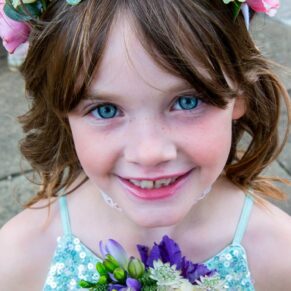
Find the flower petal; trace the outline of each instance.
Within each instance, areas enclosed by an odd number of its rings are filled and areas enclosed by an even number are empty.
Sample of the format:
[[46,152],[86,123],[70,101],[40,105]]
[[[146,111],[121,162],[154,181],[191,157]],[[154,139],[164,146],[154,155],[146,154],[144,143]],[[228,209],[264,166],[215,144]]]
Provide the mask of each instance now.
[[158,245],[155,243],[150,252],[150,254],[147,261],[147,265],[150,267],[154,267],[153,266],[154,261],[158,261],[157,260],[161,259],[160,249]]
[[131,278],[127,278],[126,283],[127,287],[131,288],[136,291],[140,291],[141,289],[141,284],[138,280]]
[[148,256],[149,248],[147,246],[141,245],[137,245],[137,249],[139,253],[140,257],[146,268],[148,268],[149,267],[147,263],[148,261]]
[[205,265],[201,264],[194,264],[190,261],[186,260],[186,259],[184,256],[182,259],[181,269],[181,273],[184,278],[189,280],[192,284],[195,284],[196,280],[200,280],[198,279],[202,276],[211,276],[215,274],[215,271],[209,270]]
[[5,48],[9,53],[13,53],[17,47],[21,44],[26,42],[28,39],[30,31],[30,28],[27,23],[23,22],[18,22],[13,20],[6,16],[5,12],[4,14],[4,9],[5,1],[0,1],[0,37],[3,41],[3,45]]
[[159,246],[162,260],[164,263],[169,261],[170,265],[176,265],[177,269],[179,270],[181,267],[181,261],[182,257],[180,248],[178,244],[173,240],[169,238],[169,237],[165,235],[162,239],[162,240]]
[[270,16],[274,16],[280,6],[280,4],[279,0],[247,0],[248,5],[255,11],[258,12],[260,12],[268,14]]
[[124,285],[118,284],[110,284],[109,287],[109,291],[116,290],[118,290],[119,291],[124,289],[126,287]]
[[123,247],[116,241],[112,239],[109,239],[104,248],[103,242],[102,244],[99,243],[99,247],[101,246],[100,250],[103,256],[103,253],[109,254],[113,256],[124,269],[127,266],[128,258],[127,254]]
[[100,241],[99,244],[99,248],[102,258],[105,259],[107,254],[109,254],[105,244],[104,245],[103,241]]

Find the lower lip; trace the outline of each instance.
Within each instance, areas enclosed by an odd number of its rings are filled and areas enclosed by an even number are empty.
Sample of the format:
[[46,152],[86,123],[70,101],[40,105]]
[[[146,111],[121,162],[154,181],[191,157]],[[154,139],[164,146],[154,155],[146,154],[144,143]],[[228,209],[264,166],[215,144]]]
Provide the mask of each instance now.
[[155,189],[143,189],[133,184],[127,180],[120,177],[118,177],[120,182],[125,189],[131,194],[140,199],[147,200],[153,200],[164,199],[173,196],[177,193],[177,191],[187,180],[187,179],[192,171],[192,170],[181,176],[172,184],[171,185]]

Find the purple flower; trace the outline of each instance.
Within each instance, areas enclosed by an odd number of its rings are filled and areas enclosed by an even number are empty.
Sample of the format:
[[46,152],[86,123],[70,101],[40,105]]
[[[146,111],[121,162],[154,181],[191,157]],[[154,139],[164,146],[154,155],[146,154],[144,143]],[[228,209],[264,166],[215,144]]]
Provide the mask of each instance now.
[[149,249],[147,246],[141,245],[137,245],[137,249],[139,253],[140,257],[146,268],[148,268],[149,267],[147,263],[148,259],[148,255]]
[[165,235],[160,243],[160,244],[155,243],[149,254],[149,249],[145,246],[141,245],[137,245],[137,248],[140,254],[142,260],[146,267],[153,267],[153,262],[159,260],[160,260],[164,263],[170,263],[171,266],[176,264],[176,269],[180,270],[181,266],[181,261],[182,257],[180,248],[176,242]]
[[186,258],[184,257],[182,258],[181,269],[181,275],[185,278],[186,278],[193,284],[197,284],[196,281],[197,279],[198,281],[201,276],[213,276],[215,273],[215,271],[212,271],[207,268],[204,264],[194,264],[190,261],[186,260]]
[[112,239],[109,239],[107,243],[105,245],[102,240],[99,243],[99,248],[102,256],[104,260],[108,254],[114,257],[120,265],[121,266],[126,269],[128,261],[128,257],[126,252],[122,246],[116,241]]
[[184,257],[182,257],[181,251],[178,245],[175,241],[171,239],[167,236],[164,236],[160,244],[154,243],[153,248],[149,251],[148,247],[141,245],[137,245],[138,250],[141,257],[142,262],[145,264],[146,268],[153,267],[153,262],[159,260],[160,260],[164,263],[170,263],[171,266],[176,265],[176,270],[181,270],[181,274],[184,278],[189,280],[193,284],[202,276],[210,276],[214,275],[216,271],[212,271],[208,269],[206,265],[200,264],[195,264],[188,260]]
[[127,278],[126,283],[127,287],[135,291],[140,291],[141,289],[141,284],[138,280],[131,278]]
[[115,290],[119,291],[123,289],[124,288],[126,287],[124,285],[116,284],[110,284],[109,287],[108,291],[109,290],[110,291]]
[[115,290],[120,291],[129,291],[127,290],[136,291],[140,291],[141,289],[141,284],[138,280],[131,278],[127,278],[126,283],[126,287],[125,285],[117,284],[110,284],[109,287],[109,291]]

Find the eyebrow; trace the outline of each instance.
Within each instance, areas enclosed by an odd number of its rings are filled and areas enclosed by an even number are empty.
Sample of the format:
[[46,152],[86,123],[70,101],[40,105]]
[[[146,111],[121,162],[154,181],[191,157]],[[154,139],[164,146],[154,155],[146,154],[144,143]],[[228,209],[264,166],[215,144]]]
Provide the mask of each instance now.
[[[122,95],[115,94],[115,93],[96,88],[93,92],[88,91],[85,95],[85,100],[99,100],[122,99]],[[169,94],[175,92],[192,89],[195,92],[195,88],[189,83],[185,81],[183,82],[177,83],[169,87],[165,90],[157,89],[164,94]]]

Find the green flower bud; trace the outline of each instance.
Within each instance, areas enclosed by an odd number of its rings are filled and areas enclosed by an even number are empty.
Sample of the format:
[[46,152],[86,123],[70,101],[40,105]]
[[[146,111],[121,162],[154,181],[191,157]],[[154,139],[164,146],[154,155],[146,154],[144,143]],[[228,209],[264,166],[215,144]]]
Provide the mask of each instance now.
[[143,263],[139,259],[135,258],[131,258],[128,264],[128,272],[130,276],[131,277],[137,279],[141,277],[145,271],[145,267]]
[[96,265],[96,269],[100,275],[107,275],[107,271],[104,265],[100,262],[99,261]]
[[98,281],[98,284],[106,284],[107,282],[107,276],[103,275],[101,276],[100,277]]
[[106,259],[110,260],[110,261],[116,265],[118,268],[120,266],[119,263],[112,255],[108,254],[106,257]]
[[114,276],[116,280],[119,280],[117,281],[121,282],[125,281],[126,277],[126,273],[125,270],[120,267],[119,267],[115,269],[113,273]]
[[106,269],[108,271],[111,273],[113,273],[114,270],[119,267],[119,263],[118,262],[113,256],[109,255],[107,255],[105,260],[103,261],[103,265]]
[[96,285],[97,284],[93,283],[83,280],[82,280],[78,283],[81,288],[92,288],[96,286]]

